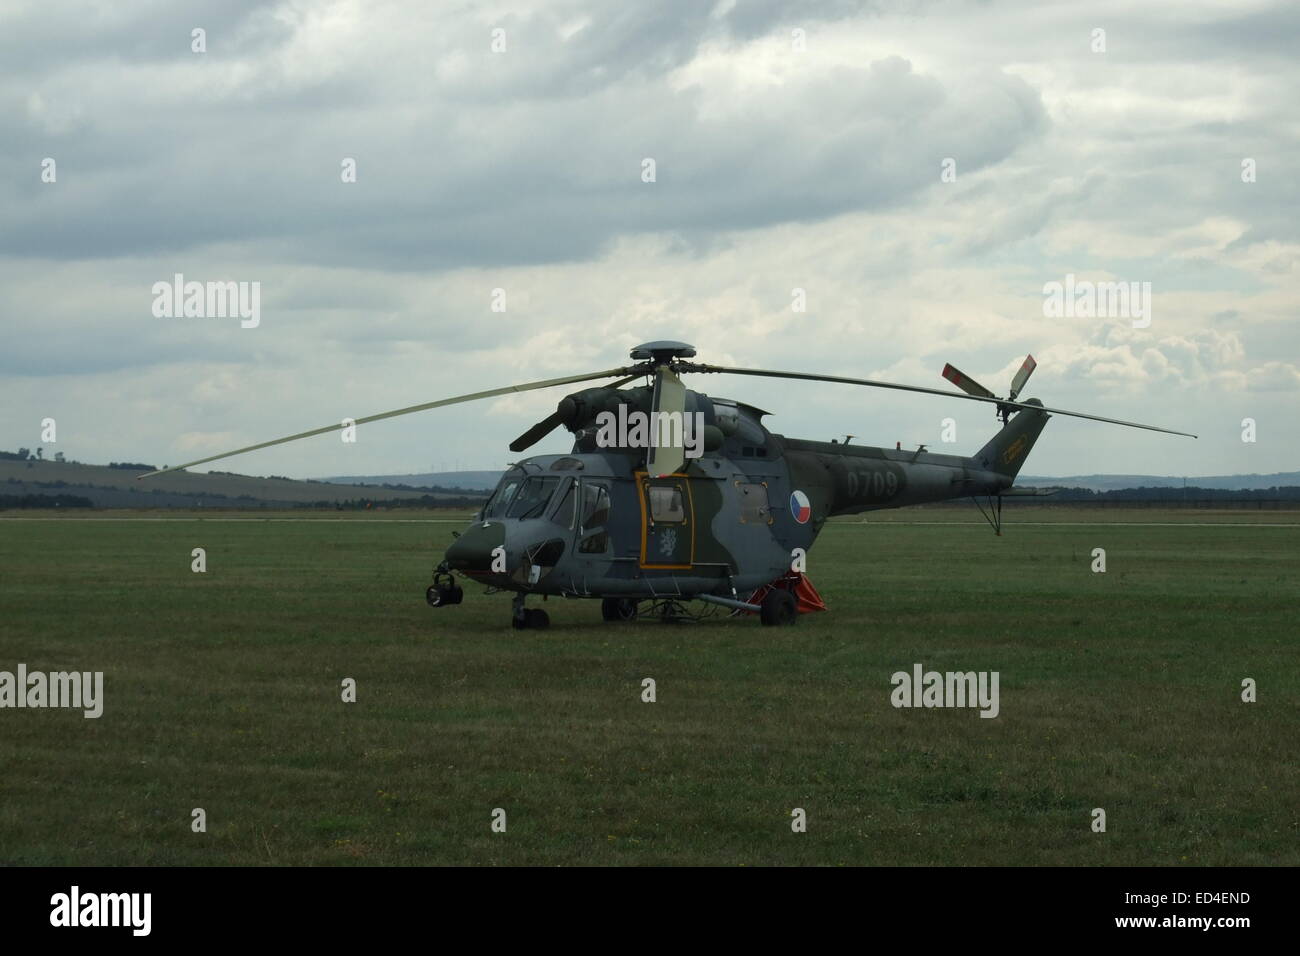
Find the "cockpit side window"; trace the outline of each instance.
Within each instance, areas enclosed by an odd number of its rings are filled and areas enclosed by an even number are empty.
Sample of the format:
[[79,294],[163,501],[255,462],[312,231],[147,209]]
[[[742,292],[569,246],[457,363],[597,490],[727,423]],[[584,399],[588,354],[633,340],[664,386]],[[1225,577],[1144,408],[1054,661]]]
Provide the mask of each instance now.
[[603,528],[609,519],[610,509],[610,499],[607,486],[584,480],[580,485],[581,504],[578,527],[580,539],[577,550],[584,554],[603,554],[609,549],[609,534]]
[[592,483],[584,482],[582,486],[582,506],[580,526],[582,530],[601,527],[608,521],[610,505],[609,493],[605,486]]
[[506,510],[506,518],[526,519],[541,517],[560,481],[558,477],[548,476],[546,477],[531,477],[525,480]]
[[573,479],[565,478],[565,487],[558,506],[552,519],[555,524],[567,529],[572,529],[575,514],[576,483]]

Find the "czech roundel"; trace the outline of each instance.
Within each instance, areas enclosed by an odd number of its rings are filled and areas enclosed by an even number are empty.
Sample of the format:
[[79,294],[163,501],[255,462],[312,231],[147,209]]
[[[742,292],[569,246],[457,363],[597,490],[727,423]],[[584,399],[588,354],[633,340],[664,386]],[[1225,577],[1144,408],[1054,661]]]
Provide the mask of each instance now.
[[795,490],[790,497],[790,509],[793,516],[798,523],[802,524],[807,523],[811,515],[811,508],[808,496],[803,491]]

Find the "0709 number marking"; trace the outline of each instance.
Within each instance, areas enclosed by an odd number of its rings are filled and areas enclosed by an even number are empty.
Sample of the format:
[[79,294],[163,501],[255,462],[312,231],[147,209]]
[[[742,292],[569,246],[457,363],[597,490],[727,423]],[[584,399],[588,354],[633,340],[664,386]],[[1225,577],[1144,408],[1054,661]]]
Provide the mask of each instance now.
[[893,497],[898,491],[898,477],[892,472],[862,472],[848,471],[847,476],[847,489],[851,498],[884,498]]

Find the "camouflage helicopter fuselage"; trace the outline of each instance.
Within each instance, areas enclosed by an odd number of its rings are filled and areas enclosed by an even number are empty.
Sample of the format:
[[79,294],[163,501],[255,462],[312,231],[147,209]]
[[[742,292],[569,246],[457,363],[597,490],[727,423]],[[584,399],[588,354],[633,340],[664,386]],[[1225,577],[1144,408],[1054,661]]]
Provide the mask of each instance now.
[[[1057,408],[1018,397],[1037,363],[1027,355],[1002,398],[949,364],[941,374],[961,392],[829,374],[722,366],[693,362],[697,350],[686,342],[647,342],[629,350],[633,365],[487,389],[334,423],[138,475],[141,479],[340,430],[396,417],[521,392],[613,379],[618,381],[566,395],[551,413],[509,444],[513,452],[524,451],[562,425],[576,436],[570,454],[527,457],[508,468],[491,497],[437,566],[425,598],[434,608],[460,604],[464,596],[455,574],[514,594],[512,621],[516,628],[547,627],[547,613],[524,607],[528,594],[600,598],[605,620],[631,620],[646,599],[667,619],[678,615],[682,600],[693,599],[759,614],[763,625],[792,624],[800,611],[825,607],[802,574],[807,553],[829,517],[963,497],[989,496],[991,525],[1000,530],[1001,500],[1007,494],[1028,493],[1011,485],[1051,414],[1192,437],[1191,433]],[[842,384],[943,396],[994,406],[1004,427],[972,457],[789,438],[769,432],[761,422],[766,413],[756,407],[686,389],[680,374],[724,374]],[[653,385],[623,388],[645,376]]]
[[983,449],[969,457],[790,438],[767,431],[760,408],[687,390],[686,412],[702,414],[705,427],[701,453],[672,475],[656,477],[646,473],[646,448],[596,447],[596,416],[621,404],[646,413],[654,402],[651,388],[596,388],[569,396],[581,411],[569,421],[576,438],[571,454],[530,456],[511,466],[482,510],[447,551],[440,571],[458,573],[487,586],[528,594],[641,600],[744,595],[789,573],[796,548],[808,552],[829,517],[976,495],[998,496],[1011,486],[1019,467],[1050,416],[1037,410],[1021,409]]

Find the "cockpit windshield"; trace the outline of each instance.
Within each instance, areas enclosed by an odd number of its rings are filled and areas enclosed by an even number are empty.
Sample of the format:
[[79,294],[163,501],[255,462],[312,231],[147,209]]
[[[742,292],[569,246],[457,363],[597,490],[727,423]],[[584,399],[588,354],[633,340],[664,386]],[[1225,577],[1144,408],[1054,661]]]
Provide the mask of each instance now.
[[527,477],[507,508],[505,517],[509,518],[524,519],[541,517],[560,481],[559,476]]
[[514,470],[504,475],[483,509],[482,518],[499,518],[504,516],[508,507],[516,494],[525,477],[522,471]]

